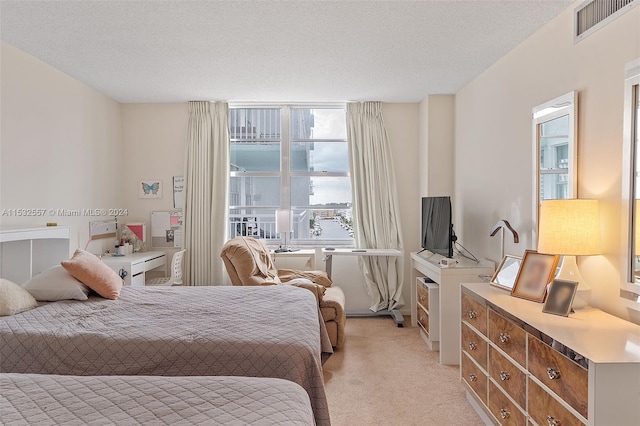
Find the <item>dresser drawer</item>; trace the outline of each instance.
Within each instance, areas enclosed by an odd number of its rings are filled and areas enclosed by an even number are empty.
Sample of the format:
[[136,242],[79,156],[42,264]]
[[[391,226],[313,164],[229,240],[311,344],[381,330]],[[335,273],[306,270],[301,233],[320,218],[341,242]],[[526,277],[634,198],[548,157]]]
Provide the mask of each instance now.
[[536,383],[529,378],[528,408],[528,412],[531,417],[538,425],[547,426],[551,426],[555,425],[560,426],[579,426],[584,424],[572,414],[559,402]]
[[418,283],[416,287],[417,289],[417,295],[416,293],[417,298],[417,302],[422,305],[425,309],[429,310],[429,294],[428,290],[423,287],[422,284]]
[[526,407],[526,374],[519,369],[514,364],[492,347],[489,347],[489,374],[503,390],[507,392],[523,409]]
[[489,329],[488,336],[491,341],[522,366],[526,368],[526,334],[524,330],[517,325],[490,309],[489,314]]
[[429,333],[429,316],[424,310],[421,306],[420,304],[417,304],[416,310],[417,318],[417,322],[423,329],[428,335]]
[[527,426],[527,416],[521,412],[499,389],[490,379],[489,385],[488,408],[501,425],[520,426]]
[[465,351],[482,366],[483,369],[487,370],[487,351],[488,343],[480,336],[464,323],[461,323],[461,348]]
[[533,336],[529,335],[528,339],[529,363],[528,368],[530,373],[552,390],[579,413],[587,419],[588,413],[588,371],[570,360],[541,341]]
[[470,324],[486,336],[487,332],[487,308],[466,294],[462,293],[461,306],[461,311],[462,319]]
[[488,376],[464,353],[461,354],[461,364],[462,378],[473,390],[485,405],[487,404],[487,390]]

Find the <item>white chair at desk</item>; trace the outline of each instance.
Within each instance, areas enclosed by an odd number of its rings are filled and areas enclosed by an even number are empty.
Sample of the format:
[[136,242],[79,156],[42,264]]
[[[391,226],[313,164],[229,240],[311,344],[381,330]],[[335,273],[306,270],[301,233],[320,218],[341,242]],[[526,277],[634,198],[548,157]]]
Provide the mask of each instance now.
[[173,255],[171,263],[171,277],[165,277],[150,279],[146,281],[145,285],[156,286],[163,286],[182,285],[182,263],[185,251],[187,250],[181,250]]

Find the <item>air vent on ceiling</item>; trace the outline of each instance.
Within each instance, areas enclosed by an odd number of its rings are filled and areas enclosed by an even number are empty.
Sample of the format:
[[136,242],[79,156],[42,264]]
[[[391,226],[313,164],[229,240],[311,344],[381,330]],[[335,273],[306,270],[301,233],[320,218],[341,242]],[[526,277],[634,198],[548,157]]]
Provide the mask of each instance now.
[[575,29],[574,36],[574,40],[576,43],[638,5],[640,0],[587,0],[575,9],[574,14]]

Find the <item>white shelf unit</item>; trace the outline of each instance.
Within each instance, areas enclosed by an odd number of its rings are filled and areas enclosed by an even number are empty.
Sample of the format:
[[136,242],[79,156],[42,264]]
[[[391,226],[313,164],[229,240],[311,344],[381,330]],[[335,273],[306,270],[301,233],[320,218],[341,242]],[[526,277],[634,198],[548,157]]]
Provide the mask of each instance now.
[[417,314],[417,323],[420,328],[420,334],[431,350],[439,351],[440,335],[440,306],[439,286],[427,278],[421,277],[416,279],[416,294],[417,304],[416,308]]
[[6,229],[0,230],[0,276],[13,282],[20,284],[49,268],[58,264],[62,261],[69,258],[70,238],[70,227],[62,226],[54,227],[25,228],[17,229]]

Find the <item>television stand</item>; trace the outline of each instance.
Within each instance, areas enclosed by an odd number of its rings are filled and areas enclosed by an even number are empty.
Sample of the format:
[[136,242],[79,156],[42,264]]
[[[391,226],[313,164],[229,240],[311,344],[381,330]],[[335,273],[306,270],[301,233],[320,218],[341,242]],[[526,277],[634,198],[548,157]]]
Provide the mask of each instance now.
[[[458,365],[460,357],[460,307],[461,283],[483,282],[482,276],[492,275],[495,267],[494,262],[486,261],[475,262],[461,256],[454,257],[458,264],[447,267],[440,265],[440,261],[445,256],[424,253],[420,254],[411,252],[411,325],[420,327],[420,333],[427,344],[435,350],[439,347],[441,364]],[[421,298],[428,301],[429,306],[417,307],[421,302]],[[418,314],[427,319],[418,323]],[[433,332],[429,327],[437,327],[437,332]]]

